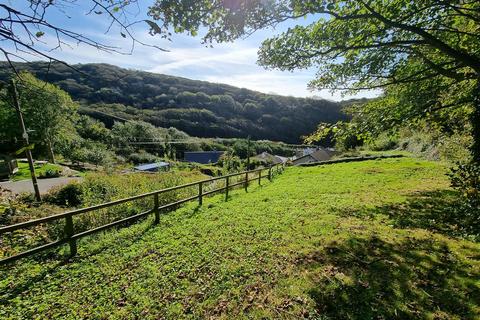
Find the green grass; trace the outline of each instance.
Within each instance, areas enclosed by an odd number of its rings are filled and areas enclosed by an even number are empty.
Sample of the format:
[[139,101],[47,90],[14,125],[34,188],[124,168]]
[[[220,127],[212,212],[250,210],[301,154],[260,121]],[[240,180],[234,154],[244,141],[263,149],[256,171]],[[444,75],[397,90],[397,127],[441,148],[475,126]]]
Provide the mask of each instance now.
[[[443,211],[435,203],[447,208],[452,197],[443,197],[450,192],[442,164],[407,158],[299,168],[289,168],[273,182],[260,187],[252,186],[247,194],[240,190],[233,192],[230,200],[225,203],[220,196],[207,199],[201,208],[191,205],[162,217],[160,225],[152,226],[151,219],[116,232],[111,232],[79,242],[79,255],[69,261],[63,261],[55,254],[47,254],[40,259],[23,261],[0,270],[0,319],[82,319],[203,319],[207,318],[336,319],[478,319],[480,315],[480,244],[457,237],[454,226],[440,215],[438,223],[430,221],[432,213]],[[428,198],[432,211],[418,207]]]
[[[14,181],[18,181],[22,180],[31,179],[31,174],[30,172],[28,163],[20,162],[18,162],[18,172],[14,175],[13,176],[11,180]],[[35,164],[34,166],[37,177],[44,175],[47,170],[53,170],[60,171],[62,170],[61,166],[53,164],[48,163],[43,165]]]

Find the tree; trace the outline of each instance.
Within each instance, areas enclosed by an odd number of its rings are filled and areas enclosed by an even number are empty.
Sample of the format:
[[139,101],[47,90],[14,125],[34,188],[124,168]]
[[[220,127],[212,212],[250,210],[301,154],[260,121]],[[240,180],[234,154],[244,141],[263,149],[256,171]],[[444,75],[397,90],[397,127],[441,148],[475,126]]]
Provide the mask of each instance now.
[[[423,0],[419,1],[403,0],[361,0],[357,1],[337,0],[240,0],[236,1],[210,0],[189,1],[159,0],[150,8],[150,15],[161,22],[159,33],[165,34],[170,29],[195,35],[202,27],[207,29],[203,39],[204,43],[231,41],[254,32],[286,21],[305,17],[314,21],[308,25],[296,25],[285,32],[263,42],[259,52],[259,61],[263,66],[285,70],[290,70],[314,67],[318,68],[317,77],[309,83],[311,89],[330,89],[351,92],[368,89],[386,89],[400,85],[408,91],[417,86],[425,89],[435,82],[443,84],[426,97],[415,96],[418,110],[424,113],[451,108],[468,106],[472,109],[471,120],[474,142],[472,149],[474,160],[480,163],[480,34],[477,29],[480,22],[480,2],[476,0]],[[452,86],[467,89],[460,98],[452,99],[449,90]],[[406,107],[399,98],[394,108],[402,109]]]
[[[37,144],[42,145],[46,148],[50,162],[55,163],[54,148],[55,144],[62,138],[62,132],[75,131],[72,121],[73,121],[76,114],[77,105],[75,104],[67,93],[56,86],[39,80],[29,73],[23,72],[16,77],[19,99],[26,127],[29,132],[30,140]],[[11,124],[18,123],[18,119],[10,124],[2,127],[0,136],[4,136],[16,140],[21,140],[21,131],[19,127]],[[15,110],[9,101],[4,101],[2,114],[9,119],[15,118]],[[2,124],[6,123],[2,118]]]
[[158,128],[149,123],[131,120],[124,123],[115,123],[111,130],[112,142],[117,147],[119,152],[125,155],[127,155],[131,153],[142,149],[148,147],[150,151],[154,151],[159,153],[163,153],[165,149],[165,143],[169,137],[168,130],[163,128]]
[[87,139],[104,142],[108,142],[110,139],[110,131],[105,127],[104,123],[85,115],[80,115],[77,120],[75,125],[78,133],[82,138]]
[[[138,6],[137,0],[47,0],[26,0],[14,2],[0,3],[0,40],[2,44],[0,50],[4,55],[7,61],[11,62],[12,58],[23,60],[25,55],[32,55],[39,58],[60,62],[54,55],[55,50],[70,46],[70,42],[77,44],[84,44],[102,51],[117,53],[131,53],[136,44],[153,47],[165,51],[164,49],[140,41],[135,35],[132,26],[143,22],[153,31],[160,32],[158,25],[150,20],[135,20],[136,15],[129,8],[133,6]],[[131,47],[129,51],[124,51],[120,48],[103,43],[65,26],[58,20],[50,19],[50,11],[64,12],[66,21],[77,16],[69,14],[69,10],[76,10],[75,14],[87,8],[87,15],[96,15],[101,19],[110,21],[106,32],[110,32],[115,26],[122,37],[131,40]],[[48,41],[42,41],[45,36],[54,37],[53,45]],[[38,48],[38,44],[42,45],[44,49]],[[11,68],[16,69],[12,63]]]

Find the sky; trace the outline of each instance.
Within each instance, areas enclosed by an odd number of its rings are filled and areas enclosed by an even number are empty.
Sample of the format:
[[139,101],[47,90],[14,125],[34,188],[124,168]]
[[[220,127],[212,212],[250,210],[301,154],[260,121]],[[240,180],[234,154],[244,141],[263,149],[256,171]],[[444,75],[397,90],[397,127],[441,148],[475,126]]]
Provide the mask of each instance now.
[[[336,101],[349,98],[372,97],[379,93],[370,91],[362,92],[355,96],[341,96],[340,92],[331,92],[326,90],[310,92],[307,88],[308,82],[315,78],[316,69],[298,70],[291,72],[283,72],[276,70],[267,70],[257,64],[257,51],[264,39],[279,33],[296,22],[288,22],[275,29],[263,30],[247,38],[224,44],[214,44],[213,48],[202,46],[200,36],[194,37],[181,34],[174,34],[171,42],[148,34],[149,29],[146,23],[140,23],[132,29],[136,38],[145,43],[158,46],[169,51],[165,52],[154,48],[137,44],[131,54],[124,54],[103,52],[86,45],[68,42],[50,53],[56,58],[71,64],[80,63],[108,63],[122,67],[225,84],[270,93],[300,97],[313,96]],[[105,44],[120,47],[122,52],[129,53],[131,48],[131,42],[120,35],[120,30],[114,26],[107,34],[109,21],[105,15],[87,14],[92,2],[88,0],[81,0],[60,9],[49,8],[46,17],[51,23],[66,27]],[[130,20],[141,20],[146,18],[145,13],[152,0],[139,0],[139,5],[129,7]],[[56,38],[46,30],[41,42],[35,45],[36,49],[47,50],[56,46]],[[1,0],[16,9],[25,10],[28,0]],[[40,58],[20,54],[31,62]]]

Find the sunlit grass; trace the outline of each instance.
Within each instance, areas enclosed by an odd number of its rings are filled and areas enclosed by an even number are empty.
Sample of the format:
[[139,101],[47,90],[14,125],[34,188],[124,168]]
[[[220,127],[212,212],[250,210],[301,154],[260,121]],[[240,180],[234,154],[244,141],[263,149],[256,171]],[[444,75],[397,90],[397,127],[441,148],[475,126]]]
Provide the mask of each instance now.
[[246,195],[243,190],[236,190],[228,202],[223,202],[223,195],[206,199],[201,209],[192,204],[175,212],[163,215],[159,226],[152,226],[151,220],[79,242],[79,255],[65,263],[55,254],[36,261],[23,261],[9,268],[1,268],[0,289],[0,317],[12,319],[29,318],[190,319],[216,318],[227,319],[238,318],[387,319],[477,319],[480,315],[480,244],[451,236],[448,228],[435,231],[414,222],[398,221],[398,205],[415,217],[418,213],[414,205],[408,206],[419,197],[449,188],[442,164],[407,158],[300,168],[290,168],[273,182],[259,187],[254,182]]
[[[18,162],[18,172],[13,175],[11,180],[14,181],[18,181],[22,180],[31,179],[31,175],[28,163],[24,162]],[[62,167],[58,165],[47,163],[45,164],[34,164],[35,174],[36,172],[37,177],[41,177],[43,175],[49,170],[61,172],[62,171]]]

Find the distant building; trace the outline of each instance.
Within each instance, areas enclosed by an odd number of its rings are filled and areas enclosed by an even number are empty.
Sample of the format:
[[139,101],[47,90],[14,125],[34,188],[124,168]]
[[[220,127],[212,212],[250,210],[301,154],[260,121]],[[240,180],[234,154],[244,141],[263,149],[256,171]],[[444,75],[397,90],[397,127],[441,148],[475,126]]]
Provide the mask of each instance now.
[[188,162],[193,162],[202,164],[217,163],[224,152],[222,151],[203,151],[199,152],[185,152],[184,155],[184,160]]
[[134,167],[134,170],[140,172],[151,172],[168,171],[170,168],[170,164],[166,162],[155,162],[157,163],[152,163],[139,165]]
[[253,157],[253,159],[257,160],[263,163],[270,164],[278,164],[285,163],[289,160],[287,159],[289,158],[280,156],[270,154],[267,152],[263,152]]
[[294,159],[292,162],[293,165],[297,165],[307,163],[323,161],[330,160],[334,153],[330,150],[328,149],[320,148],[315,151]]
[[280,162],[278,163],[287,163],[290,159],[290,158],[282,156],[275,155],[275,156]]
[[317,148],[311,147],[313,148],[308,148],[298,149],[296,150],[295,155],[296,158],[300,158],[307,155],[311,154],[318,150],[318,148]]

